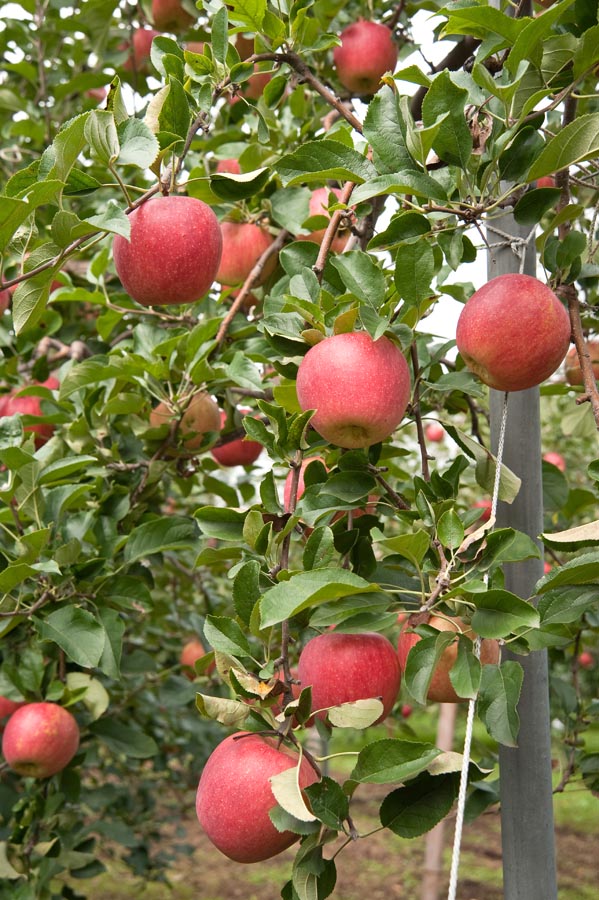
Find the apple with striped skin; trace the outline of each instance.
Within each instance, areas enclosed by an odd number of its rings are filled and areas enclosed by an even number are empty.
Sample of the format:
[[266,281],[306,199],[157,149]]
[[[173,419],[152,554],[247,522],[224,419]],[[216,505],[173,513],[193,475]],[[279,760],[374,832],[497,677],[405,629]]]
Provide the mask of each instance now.
[[2,753],[9,767],[18,774],[39,778],[46,778],[63,770],[75,755],[79,746],[80,734],[78,725],[74,717],[69,711],[55,703],[47,702],[26,703],[15,711],[9,719],[4,731],[2,741]]
[[404,416],[410,397],[410,373],[403,354],[397,345],[384,336],[375,341],[365,332],[350,332],[325,338],[310,349],[300,364],[297,375],[297,396],[302,410],[316,409],[311,422],[316,431],[329,442],[345,448],[364,448],[384,440],[391,435]]
[[[269,779],[283,771],[298,766],[299,758],[296,752],[276,738],[263,736],[257,733],[239,732],[228,737],[217,746],[206,763],[199,782],[196,797],[196,812],[199,823],[213,845],[231,860],[243,863],[259,862],[277,855],[300,839],[298,835],[289,831],[278,831],[270,820],[269,812],[277,805]],[[318,780],[318,776],[304,757],[299,768],[299,787],[303,789]]]
[[126,292],[142,306],[153,306],[192,303],[203,298],[214,282],[221,259],[222,249],[222,237],[219,223],[212,209],[200,200],[185,196],[168,196],[150,200],[135,209],[130,215],[131,230],[130,241],[120,235],[115,236],[113,246],[115,268]]
[[458,349],[466,365],[488,386],[503,392],[525,390],[539,385],[558,369],[569,347],[571,330],[568,314],[564,306],[550,288],[532,276],[511,273],[495,277],[472,295],[462,310],[457,324],[456,341]]
[[379,23],[360,19],[347,27],[340,35],[341,44],[334,48],[333,58],[339,80],[343,86],[353,94],[360,96],[372,95],[379,89],[381,77],[388,71],[394,72],[398,57],[398,51],[389,28]]

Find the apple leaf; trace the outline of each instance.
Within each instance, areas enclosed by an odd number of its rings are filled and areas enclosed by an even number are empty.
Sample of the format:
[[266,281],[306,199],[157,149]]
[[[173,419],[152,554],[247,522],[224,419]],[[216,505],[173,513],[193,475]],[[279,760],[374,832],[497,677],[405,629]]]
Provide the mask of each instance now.
[[588,610],[596,606],[599,601],[599,595],[596,585],[573,585],[550,591],[541,596],[537,607],[540,616],[541,628],[558,624],[568,624],[577,620]]
[[559,131],[547,144],[529,171],[527,181],[533,181],[543,176],[553,174],[568,167],[596,157],[599,153],[599,113],[589,113],[578,117]]
[[[475,475],[477,483],[487,492],[491,493],[494,485],[496,465],[496,459],[486,448],[466,434],[451,425],[446,424],[446,430],[467,455],[476,461]],[[499,490],[499,499],[511,503],[517,495],[522,481],[502,463]]]
[[355,250],[340,254],[335,254],[332,258],[331,262],[339,274],[347,290],[372,308],[374,312],[378,312],[385,300],[386,288],[385,277],[380,267],[370,255],[360,250]]
[[500,743],[510,747],[515,747],[519,728],[519,719],[517,708],[524,676],[521,665],[514,661],[507,661],[499,665],[488,664],[482,667],[481,684],[478,701],[478,713],[491,736]]
[[360,752],[354,768],[350,776],[350,782],[381,784],[405,781],[425,770],[441,751],[429,743],[388,738],[376,741],[363,748]]
[[541,535],[543,542],[549,546],[553,546],[563,550],[574,550],[581,547],[590,546],[599,544],[599,519],[594,521],[568,529],[563,531],[551,533],[544,533]]
[[232,24],[242,26],[246,26],[248,31],[257,32],[261,32],[264,18],[267,12],[267,5],[266,0],[231,0],[227,5],[229,12],[229,18]]
[[446,69],[435,77],[426,93],[422,105],[422,119],[425,127],[431,125],[445,113],[450,114],[442,121],[432,145],[439,158],[450,164],[465,167],[470,159],[473,144],[471,132],[464,115],[464,109],[468,99],[468,92],[453,82],[452,75]]
[[420,703],[425,703],[435,667],[444,651],[458,637],[454,631],[444,631],[430,637],[423,638],[411,647],[407,656],[406,667],[404,675],[405,685],[409,693]]
[[240,701],[206,695],[201,693],[196,693],[196,708],[203,717],[217,722],[228,727],[242,728],[250,712],[249,707],[244,703]]
[[481,669],[481,663],[473,651],[473,642],[465,636],[460,636],[459,640],[456,660],[449,673],[450,681],[459,697],[468,699],[476,697],[480,685]]
[[33,327],[39,322],[46,308],[50,291],[51,283],[55,273],[54,269],[50,268],[32,277],[18,285],[12,299],[13,317],[13,323],[16,334],[20,334]]
[[118,127],[118,133],[120,144],[120,151],[117,163],[121,165],[133,165],[144,170],[150,167],[158,155],[159,149],[158,141],[145,122],[132,116]]
[[356,204],[364,202],[376,196],[391,194],[413,194],[423,197],[427,197],[441,201],[447,201],[447,191],[440,183],[433,178],[418,171],[399,171],[392,174],[377,175],[357,187],[352,193],[351,202]]
[[442,545],[451,550],[456,550],[461,544],[464,538],[464,527],[459,517],[454,509],[449,509],[440,516],[437,525],[437,536]]
[[397,554],[407,559],[413,563],[417,569],[420,569],[423,560],[430,547],[430,538],[428,533],[421,529],[410,534],[399,535],[378,542],[380,546],[392,553]]
[[165,516],[142,524],[131,531],[125,547],[124,554],[126,562],[130,564],[136,561],[158,553],[170,550],[196,547],[199,536],[197,526],[193,519],[181,516]]
[[131,227],[129,218],[121,207],[117,204],[115,200],[109,199],[100,213],[83,220],[97,230],[120,235],[129,241],[130,235]]
[[219,652],[235,657],[251,657],[251,649],[247,638],[236,621],[228,617],[208,615],[205,620],[204,629],[204,634],[209,645]]
[[309,786],[305,789],[305,793],[308,798],[313,813],[320,821],[328,827],[337,830],[342,830],[344,822],[349,814],[349,799],[337,781],[325,775],[320,781]]
[[364,137],[369,141],[374,153],[374,159],[378,169],[381,173],[390,172],[400,172],[413,170],[416,174],[421,172],[407,150],[405,139],[405,124],[398,105],[395,92],[388,86],[384,86],[373,98],[368,106],[364,122]]
[[314,821],[316,817],[311,813],[306,804],[299,785],[299,766],[293,766],[269,778],[272,790],[278,804],[287,812],[301,821],[309,822]]
[[394,281],[397,290],[400,297],[410,304],[416,304],[432,296],[434,292],[431,285],[436,266],[433,248],[425,238],[417,243],[408,243],[400,245],[397,251]]
[[322,182],[331,179],[342,181],[352,181],[359,184],[375,177],[377,173],[373,165],[360,153],[335,140],[325,139],[308,142],[292,153],[281,157],[276,168],[285,186],[314,181]]
[[586,553],[558,567],[554,568],[537,583],[537,593],[541,594],[559,586],[575,584],[596,583],[599,579],[599,553]]
[[384,799],[379,812],[381,824],[400,837],[407,838],[417,837],[429,831],[449,813],[459,790],[459,775],[452,773],[434,776],[427,772],[422,772],[407,785],[395,790]]
[[232,597],[236,613],[247,626],[250,621],[252,612],[262,593],[259,582],[260,570],[260,565],[257,560],[251,559],[245,562],[238,568],[233,582]]
[[93,110],[89,115],[84,127],[84,134],[94,154],[98,160],[108,166],[114,165],[119,155],[120,147],[116,124],[113,113],[107,110]]
[[261,168],[247,173],[239,174],[217,173],[211,176],[210,183],[211,190],[220,199],[233,202],[252,198],[263,189],[269,180],[271,174],[269,168]]
[[378,590],[377,586],[346,570],[335,568],[322,568],[300,573],[286,581],[279,583],[264,594],[260,602],[261,610],[261,627],[265,628],[280,623],[304,610],[351,594]]
[[507,590],[493,589],[482,593],[471,594],[471,598],[476,605],[476,610],[472,618],[472,629],[483,638],[503,638],[518,630],[539,627],[539,615],[537,610],[528,602]]
[[106,633],[103,627],[90,612],[72,605],[57,609],[44,618],[32,617],[41,641],[51,641],[58,645],[73,662],[85,668],[92,668],[97,666],[101,659],[106,639]]
[[113,718],[103,717],[89,726],[89,730],[108,746],[113,752],[134,758],[145,759],[158,754],[158,747],[153,738],[137,729]]
[[81,699],[94,721],[100,718],[108,708],[110,701],[109,695],[102,683],[96,678],[85,672],[68,672],[66,678],[66,683],[68,690],[72,692],[86,690]]
[[[194,514],[202,533],[209,538],[216,538],[220,540],[233,541],[239,543],[243,542],[243,529],[247,512],[227,508],[206,506],[198,509]],[[254,425],[249,422],[248,434],[253,438]],[[253,424],[258,420],[252,420]]]
[[374,698],[369,699],[363,699],[344,703],[328,709],[327,714],[329,720],[331,724],[337,727],[363,729],[368,727],[378,720],[383,712],[383,705],[380,699]]
[[303,555],[303,566],[305,570],[308,570],[327,567],[332,563],[335,555],[334,538],[333,531],[327,526],[322,526],[314,529],[306,544]]
[[286,811],[279,805],[276,805],[269,810],[269,817],[276,829],[280,832],[291,831],[296,834],[305,835],[316,833],[320,830],[320,822],[316,819],[309,822],[302,821],[296,818]]

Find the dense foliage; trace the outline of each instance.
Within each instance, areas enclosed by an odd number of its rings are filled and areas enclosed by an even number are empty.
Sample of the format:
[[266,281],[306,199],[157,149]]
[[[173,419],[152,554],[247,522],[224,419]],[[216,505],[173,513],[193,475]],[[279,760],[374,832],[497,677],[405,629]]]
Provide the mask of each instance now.
[[[583,385],[571,386],[560,371],[542,390],[544,448],[564,454],[566,472],[544,461],[546,571],[537,584],[538,607],[504,589],[502,565],[543,555],[534,537],[481,522],[475,502],[492,494],[495,468],[489,437],[488,390],[464,365],[451,340],[428,333],[427,315],[448,304],[465,302],[482,278],[475,263],[511,238],[492,224],[510,207],[538,250],[540,273],[568,308],[576,347],[599,330],[596,213],[599,194],[598,17],[594,0],[559,0],[518,19],[481,1],[378,3],[374,17],[390,26],[400,53],[396,76],[386,75],[374,97],[352,98],[339,82],[331,57],[343,27],[370,11],[365,3],[319,0],[182,3],[195,22],[187,29],[154,37],[150,59],[132,58],[130,41],[138,28],[151,25],[151,4],[111,0],[26,0],[5,7],[0,25],[0,219],[1,287],[12,295],[0,322],[2,399],[17,390],[41,400],[41,416],[27,411],[0,419],[0,694],[16,701],[50,700],[69,707],[81,725],[81,746],[69,768],[47,780],[24,778],[3,767],[0,789],[0,898],[81,897],[65,876],[91,877],[101,870],[98,845],[119,843],[133,870],[158,878],[167,859],[149,849],[163,819],[164,786],[192,794],[209,751],[234,728],[280,730],[301,743],[310,714],[309,689],[276,719],[302,644],[331,626],[347,632],[380,631],[397,641],[399,613],[426,609],[466,619],[482,637],[499,639],[521,654],[548,647],[562,783],[575,778],[598,790],[599,756],[584,743],[598,716],[592,671],[578,662],[584,648],[596,665],[599,461],[594,461],[599,398],[588,358],[583,358]],[[388,783],[381,821],[403,836],[420,835],[447,813],[456,798],[459,771],[395,714],[387,731],[362,732],[355,767],[343,785],[327,778],[309,790],[313,819],[301,822],[300,795],[279,796],[278,824],[304,834],[286,898],[326,897],[334,888],[334,865],[322,849],[340,831],[351,834],[351,795],[364,782]],[[130,211],[160,193],[182,193],[206,201],[223,221],[261,223],[275,240],[238,292],[217,285],[194,305],[144,308],[125,293],[114,269],[112,236],[130,237]],[[321,439],[296,401],[295,380],[301,358],[323,337],[358,330],[395,339],[411,367],[412,395],[408,413],[391,439],[365,449],[344,450]],[[521,669],[513,660],[481,668],[471,642],[462,638],[452,683],[462,698],[474,697],[490,738],[476,761],[493,768],[498,743],[516,743]],[[404,701],[424,703],[433,669],[448,641],[425,627],[402,687]],[[225,413],[225,425],[190,450],[176,425],[193,395],[207,391]],[[446,59],[434,68],[417,55],[412,20],[418,11],[433,13],[436,38],[448,38]],[[265,448],[254,465],[225,469],[209,452],[246,434]],[[207,648],[192,682],[178,660],[182,645],[199,636]],[[335,715],[339,726],[367,725],[379,716],[374,709],[349,707]],[[497,798],[473,764],[473,811]],[[311,191],[328,186],[331,218],[309,213]],[[519,488],[516,474],[503,470],[499,497],[510,503]],[[149,412],[161,401],[173,411],[174,424],[153,425]],[[439,418],[446,428],[442,443],[427,443],[424,426]],[[337,224],[350,235],[344,252],[329,252]],[[238,160],[241,174],[215,171],[219,160]],[[258,287],[265,264],[277,253],[277,269]],[[328,226],[321,243],[295,239]],[[298,493],[300,465],[309,457],[304,493]],[[60,387],[42,385],[53,374]]]

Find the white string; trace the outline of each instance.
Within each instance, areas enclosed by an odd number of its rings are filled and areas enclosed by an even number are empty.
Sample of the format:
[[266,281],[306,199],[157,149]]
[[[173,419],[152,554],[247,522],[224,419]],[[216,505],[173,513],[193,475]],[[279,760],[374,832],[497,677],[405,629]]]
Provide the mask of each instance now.
[[[468,771],[470,763],[475,710],[477,696],[469,700],[459,789],[449,885],[448,900],[455,900],[457,890],[459,865],[468,779]],[[505,392],[496,457],[496,467],[492,499],[491,516],[495,518],[498,500],[501,466],[504,448],[507,417],[508,399],[509,394]],[[474,641],[474,652],[476,657],[480,658],[481,639],[477,636]],[[485,581],[489,580],[486,575]]]

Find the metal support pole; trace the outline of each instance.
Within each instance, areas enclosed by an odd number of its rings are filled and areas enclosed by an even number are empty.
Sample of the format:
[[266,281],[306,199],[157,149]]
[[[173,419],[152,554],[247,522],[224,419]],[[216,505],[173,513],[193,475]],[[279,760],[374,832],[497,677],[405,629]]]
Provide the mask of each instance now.
[[[557,886],[551,772],[550,720],[547,657],[546,651],[537,651],[524,658],[505,652],[504,658],[515,659],[524,667],[524,680],[519,704],[520,728],[517,748],[499,747],[504,896],[508,900],[557,900]],[[543,526],[539,392],[537,388],[510,394],[504,457],[504,463],[522,479],[521,489],[513,504],[500,503],[498,507],[498,524],[512,527],[527,534],[537,542]],[[533,559],[505,566],[505,587],[523,598],[531,596],[535,583],[544,571],[542,559]],[[488,278],[520,270],[519,258],[507,245],[490,255],[488,261]],[[492,390],[490,399],[492,442],[496,448],[504,395]],[[509,214],[493,224],[516,238],[528,237]],[[527,248],[524,270],[525,274],[536,275],[536,258],[533,246]],[[518,315],[516,297],[514,297],[514,317]]]

